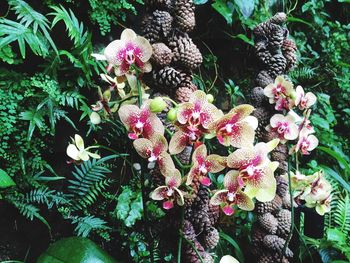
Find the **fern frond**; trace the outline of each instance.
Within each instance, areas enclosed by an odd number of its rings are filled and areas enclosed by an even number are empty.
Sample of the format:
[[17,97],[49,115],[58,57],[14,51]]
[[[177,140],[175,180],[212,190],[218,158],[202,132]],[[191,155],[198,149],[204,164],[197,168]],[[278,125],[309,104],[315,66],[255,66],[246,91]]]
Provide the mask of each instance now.
[[53,205],[64,204],[68,203],[68,201],[64,194],[60,192],[56,192],[55,190],[51,190],[47,187],[40,187],[42,188],[33,189],[25,195],[25,199],[27,203],[29,203],[46,204],[48,208],[51,208]]
[[78,236],[86,237],[89,236],[90,232],[94,230],[101,230],[110,229],[108,228],[110,227],[106,226],[107,222],[103,220],[92,215],[88,216],[82,217],[74,217],[72,221],[73,224],[77,224],[75,231],[76,232]]
[[342,198],[338,198],[336,208],[333,214],[334,221],[340,230],[340,231],[344,231],[350,233],[350,198],[348,193],[346,193],[346,195]]
[[294,70],[295,71],[290,72],[290,76],[293,81],[298,81],[296,82],[307,79],[311,79],[316,75],[315,68],[305,67],[300,67]]
[[113,180],[109,179],[105,179],[95,183],[88,191],[88,193],[76,202],[74,204],[77,208],[82,209],[93,204],[97,199],[100,194],[109,187]]
[[76,47],[83,45],[83,43],[87,40],[88,36],[88,32],[86,30],[84,33],[84,28],[83,23],[79,22],[78,20],[72,11],[72,10],[67,11],[62,5],[58,6],[51,6],[51,8],[56,12],[51,12],[49,15],[55,16],[52,22],[52,27],[54,27],[59,21],[63,21],[66,27],[67,32],[68,30],[68,35],[73,42]]
[[50,29],[49,22],[45,16],[36,11],[29,5],[25,1],[19,0],[10,0],[8,2],[11,8],[16,13],[18,22],[7,19],[0,19],[0,36],[6,36],[0,42],[0,49],[9,44],[15,41],[17,41],[19,45],[20,51],[23,58],[25,58],[25,43],[27,43],[32,50],[36,55],[44,56],[45,57],[48,53],[47,41],[49,43],[56,53],[59,53],[50,35],[49,31]]
[[68,106],[77,109],[79,109],[79,105],[83,103],[84,103],[85,97],[82,95],[77,91],[73,90],[74,91],[65,91],[59,95],[59,104],[63,106]]
[[19,211],[22,215],[31,220],[32,220],[35,218],[36,218],[46,225],[51,232],[51,228],[49,224],[39,213],[40,209],[31,204],[25,203],[21,201],[17,201],[13,200],[11,202]]

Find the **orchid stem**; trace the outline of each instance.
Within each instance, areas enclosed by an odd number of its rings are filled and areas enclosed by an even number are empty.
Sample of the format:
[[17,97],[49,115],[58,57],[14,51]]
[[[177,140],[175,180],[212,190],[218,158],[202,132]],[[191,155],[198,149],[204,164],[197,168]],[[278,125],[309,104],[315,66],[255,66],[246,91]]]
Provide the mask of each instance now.
[[179,106],[177,105],[179,104],[175,102],[175,101],[168,97],[162,97],[164,101],[165,100],[169,101],[173,104],[174,104],[175,107]]
[[[154,259],[153,252],[153,239],[151,238],[152,234],[151,235],[151,230],[148,224],[149,223],[146,202],[147,197],[146,196],[146,192],[144,186],[145,180],[145,176],[143,172],[141,171],[140,179],[141,183],[142,202],[144,214],[144,219],[147,226],[149,238],[150,241],[151,239],[151,242],[149,246],[150,254],[150,262],[153,263]],[[141,108],[142,102],[142,94],[141,85],[139,77],[139,71],[136,67],[137,88],[138,92],[138,104],[139,108]]]
[[[177,262],[180,263],[181,263],[182,246],[182,240],[183,238],[181,234],[179,235],[178,248]],[[184,207],[181,207],[181,227],[183,226],[184,216]]]

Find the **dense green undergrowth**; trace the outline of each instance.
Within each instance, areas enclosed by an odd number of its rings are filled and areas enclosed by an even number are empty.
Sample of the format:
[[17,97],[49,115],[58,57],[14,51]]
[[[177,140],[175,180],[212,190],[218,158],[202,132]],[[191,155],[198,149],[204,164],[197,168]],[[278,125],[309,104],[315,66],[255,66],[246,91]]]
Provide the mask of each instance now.
[[[48,0],[38,4],[36,1],[8,0],[0,15],[0,167],[17,185],[4,189],[0,186],[0,200],[10,203],[28,220],[39,220],[47,226],[50,235],[56,231],[48,218],[51,213],[59,213],[62,219],[72,224],[74,235],[92,238],[107,248],[115,246],[116,254],[122,253],[135,262],[147,262],[151,254],[157,261],[170,261],[175,255],[159,253],[156,239],[151,252],[142,225],[143,206],[141,200],[141,188],[137,179],[138,175],[131,166],[133,159],[126,142],[116,140],[115,135],[125,135],[125,130],[117,121],[96,126],[89,121],[90,105],[98,101],[98,88],[101,84],[98,73],[105,71],[105,65],[91,57],[91,53],[99,51],[124,25],[132,27],[139,18],[138,11],[143,9],[142,1],[100,1],[90,0],[86,3],[70,0],[56,2]],[[204,61],[194,80],[199,87],[209,93],[225,95],[218,103],[235,105],[248,97],[256,71],[254,63],[252,28],[269,17],[276,11],[284,11],[289,14],[288,27],[299,48],[299,65],[291,75],[292,81],[299,84],[318,95],[318,102],[312,118],[321,146],[315,153],[304,160],[307,173],[315,172],[319,167],[323,168],[334,189],[331,213],[325,217],[324,236],[317,239],[308,237],[300,233],[300,263],[317,254],[325,262],[350,259],[349,235],[350,231],[350,163],[349,154],[350,104],[350,1],[309,0],[304,2],[284,1],[260,1],[216,0],[211,3],[197,0],[197,30],[193,37],[203,51]],[[253,217],[252,213],[242,212],[236,214],[230,228],[222,228],[234,238],[222,238],[218,247],[217,255],[234,254],[240,259],[248,251],[246,245]],[[80,166],[66,163],[65,145],[76,131],[87,136],[90,144],[103,145],[103,159],[89,161]],[[154,219],[161,217],[165,214],[152,202],[146,202],[147,209]],[[219,52],[223,46],[228,54]],[[134,171],[134,177],[127,176]]]

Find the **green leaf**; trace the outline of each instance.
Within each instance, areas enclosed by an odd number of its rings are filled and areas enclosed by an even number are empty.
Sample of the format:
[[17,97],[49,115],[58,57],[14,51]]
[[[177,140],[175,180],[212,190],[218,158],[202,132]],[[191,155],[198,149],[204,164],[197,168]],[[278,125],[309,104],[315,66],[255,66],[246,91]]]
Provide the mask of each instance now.
[[252,46],[254,46],[254,41],[246,36],[247,35],[242,34],[232,35],[226,32],[223,32],[232,38],[235,39],[239,39]]
[[[322,146],[320,146],[317,148],[331,156],[338,161],[339,164],[341,168],[345,169],[345,173],[348,174],[350,174],[350,165],[348,161],[339,153],[329,148]],[[347,177],[346,179],[348,179]]]
[[0,169],[0,188],[4,189],[5,188],[9,187],[14,186],[16,185],[14,181],[12,179],[4,170]]
[[240,247],[234,239],[233,239],[229,236],[223,232],[220,232],[219,234],[221,238],[222,238],[228,242],[233,246],[235,250],[236,256],[238,258],[239,262],[243,263],[245,262],[243,253]]
[[208,0],[195,0],[193,1],[195,5],[200,5],[204,4],[208,2]]
[[77,237],[70,237],[58,241],[51,245],[38,259],[37,263],[117,263],[117,261],[115,260],[93,242],[87,238]]
[[324,171],[327,174],[332,177],[337,181],[350,193],[350,184],[345,181],[338,173],[329,167],[324,165],[320,165],[320,166]]
[[215,1],[212,5],[213,8],[224,17],[229,25],[231,25],[233,21],[232,18],[233,13],[234,9],[233,6],[231,7],[228,6],[226,2],[227,1],[221,0],[215,0]]
[[336,242],[339,244],[337,245],[346,244],[346,238],[347,238],[344,232],[339,231],[341,230],[331,228],[329,229],[327,229],[327,239],[330,241]]
[[300,18],[289,16],[288,15],[287,21],[290,22],[294,22],[301,23],[307,25],[312,28],[314,29],[314,26],[309,22]]
[[234,0],[234,3],[238,6],[239,10],[245,18],[249,18],[252,14],[254,11],[255,5],[255,1],[253,0]]

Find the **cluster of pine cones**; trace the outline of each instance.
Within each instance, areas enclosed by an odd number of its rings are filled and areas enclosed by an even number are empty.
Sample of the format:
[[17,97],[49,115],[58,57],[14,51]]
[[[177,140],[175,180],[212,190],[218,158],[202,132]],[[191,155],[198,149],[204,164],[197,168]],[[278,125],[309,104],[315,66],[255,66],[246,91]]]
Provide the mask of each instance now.
[[192,78],[191,71],[199,67],[202,62],[202,57],[201,53],[188,34],[195,26],[195,7],[192,0],[148,0],[144,2],[148,11],[142,22],[142,27],[143,35],[151,42],[153,49],[152,64],[154,69],[153,72],[153,82],[159,91],[169,95],[179,102],[188,101],[190,94],[194,92],[197,88],[192,82]]
[[[198,88],[192,81],[192,71],[199,67],[202,62],[202,57],[201,53],[188,34],[195,26],[195,7],[192,0],[148,0],[144,2],[148,11],[143,20],[142,25],[143,35],[151,42],[153,49],[152,61],[153,71],[153,83],[159,92],[155,96],[167,95],[181,103],[189,101],[189,96]],[[183,262],[196,263],[201,261],[194,248],[195,247],[203,261],[207,263],[214,262],[208,250],[215,248],[219,240],[219,233],[215,226],[219,218],[219,207],[209,205],[209,188],[201,185],[198,180],[193,180],[191,187],[193,189],[191,193],[192,198],[186,200],[184,211],[184,221],[181,228],[185,240],[182,247]],[[177,156],[183,164],[189,164],[192,151],[192,147],[187,147],[184,151]],[[166,112],[172,107],[169,104],[167,108],[160,118],[168,129],[172,131],[173,127],[166,120]],[[157,185],[157,170],[154,170],[152,177]],[[180,218],[180,213],[175,217]]]
[[[259,121],[259,125],[257,131],[257,138],[261,141],[267,142],[273,139],[273,135],[266,131],[265,128],[269,123],[270,118],[277,113],[264,95],[263,88],[272,83],[278,75],[283,75],[288,78],[285,74],[296,66],[297,59],[295,42],[288,38],[288,30],[282,25],[286,20],[286,14],[282,13],[278,13],[270,19],[258,25],[254,30],[256,55],[261,62],[262,66],[261,70],[256,78],[257,87],[252,90],[251,97],[252,103],[256,108],[253,114]],[[280,176],[288,172],[288,150],[287,146],[283,144],[279,144],[271,153],[271,159],[280,163],[276,173],[277,187],[277,193],[275,198],[270,202],[261,203],[257,201],[256,208],[258,219],[252,230],[252,235],[253,251],[259,263],[276,262],[289,262],[288,259],[293,257],[293,253],[288,247],[283,251],[290,231],[291,223],[291,214],[290,210],[291,206],[288,182]]]

